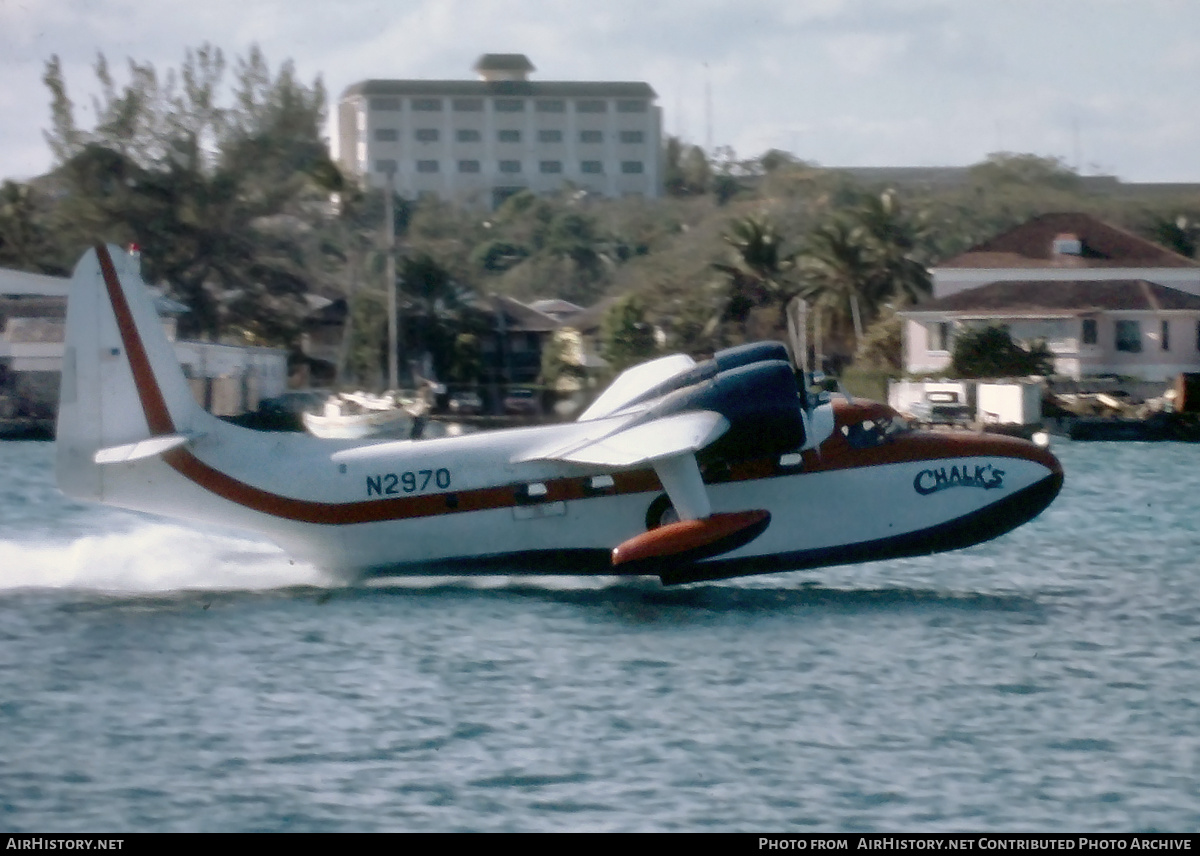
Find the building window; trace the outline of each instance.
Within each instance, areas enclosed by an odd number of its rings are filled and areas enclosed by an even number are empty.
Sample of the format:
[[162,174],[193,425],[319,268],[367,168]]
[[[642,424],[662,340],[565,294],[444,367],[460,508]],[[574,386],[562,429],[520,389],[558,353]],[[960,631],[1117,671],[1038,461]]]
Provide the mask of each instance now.
[[480,173],[480,162],[477,160],[459,160],[457,166],[459,173]]
[[950,322],[934,322],[927,325],[928,345],[928,350],[932,352],[944,352],[949,351],[951,335],[951,327]]
[[414,111],[435,112],[440,112],[443,108],[443,103],[442,99],[436,98],[414,98],[411,102],[411,106]]
[[435,173],[439,171],[438,160],[418,160],[416,164],[418,174],[419,173]]
[[519,143],[521,138],[520,131],[511,129],[498,130],[497,137],[499,142],[508,143]]
[[602,132],[597,130],[585,130],[580,132],[580,141],[583,143],[601,143],[603,138]]
[[1161,349],[1164,351],[1170,351],[1170,326],[1168,320],[1161,320]]
[[562,132],[558,130],[540,130],[538,133],[538,141],[542,143],[561,143],[563,138]]
[[586,160],[581,162],[581,172],[587,174],[603,174],[603,165],[601,161],[591,160]]
[[562,162],[555,160],[549,160],[539,162],[539,169],[541,173],[552,174],[557,174],[562,172]]
[[483,98],[457,98],[452,100],[452,109],[457,112],[481,112],[483,109]]
[[385,174],[395,172],[397,168],[397,163],[395,159],[380,159],[375,161],[375,170],[376,172]]
[[1082,324],[1082,344],[1087,345],[1096,345],[1098,342],[1098,328],[1096,319],[1083,319]]
[[398,140],[398,132],[396,129],[382,128],[374,130],[374,139],[379,142],[394,142]]
[[418,142],[436,142],[439,138],[439,130],[435,128],[422,128],[416,130],[415,135]]
[[643,163],[640,161],[623,161],[621,164],[621,171],[625,174],[639,174],[643,173],[644,169]]
[[497,98],[494,103],[495,112],[523,112],[525,108],[525,103],[523,99],[501,98]]
[[644,133],[641,131],[620,131],[620,142],[627,144],[640,144],[644,142]]
[[517,173],[521,172],[521,162],[517,160],[501,160],[499,163],[499,171],[503,173]]
[[607,103],[601,99],[589,99],[576,101],[576,112],[581,113],[601,113],[606,112]]
[[1132,353],[1140,353],[1142,349],[1140,322],[1132,320],[1117,320],[1115,326],[1115,346],[1117,351]]
[[376,97],[370,99],[370,109],[376,111],[399,111],[401,107],[399,98]]
[[560,99],[546,99],[536,101],[536,111],[550,113],[565,113],[565,101]]
[[478,142],[482,139],[480,131],[473,129],[460,129],[456,131],[456,141],[462,143],[469,143]]
[[617,100],[617,111],[624,113],[644,113],[647,109],[647,102],[640,100]]

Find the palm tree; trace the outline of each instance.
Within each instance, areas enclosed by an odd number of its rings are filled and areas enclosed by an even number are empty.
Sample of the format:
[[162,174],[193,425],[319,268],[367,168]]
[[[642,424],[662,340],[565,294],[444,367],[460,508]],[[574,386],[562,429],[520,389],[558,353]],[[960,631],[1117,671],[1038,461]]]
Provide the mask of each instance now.
[[878,275],[884,280],[879,289],[891,294],[893,298],[913,303],[930,294],[931,286],[928,271],[918,258],[919,249],[924,236],[922,226],[905,216],[895,191],[887,190],[877,195],[869,195],[853,210],[852,215],[865,231],[871,242],[873,251],[877,255]]
[[828,311],[831,326],[844,328],[848,310],[853,331],[855,348],[863,335],[863,316],[874,317],[876,304],[877,270],[864,229],[844,217],[834,217],[816,227],[810,235],[799,261],[802,277],[801,298]]
[[45,216],[38,203],[36,195],[28,185],[6,180],[0,186],[0,264],[31,271],[62,273],[53,262],[54,248],[51,234],[46,227]]
[[1182,215],[1172,218],[1156,214],[1152,219],[1147,231],[1152,240],[1188,258],[1194,258],[1196,254],[1198,237],[1200,237],[1200,231],[1195,223],[1190,223],[1187,217]]
[[781,313],[795,290],[787,278],[795,266],[794,256],[782,252],[782,238],[770,218],[765,215],[753,215],[732,221],[722,240],[731,248],[727,262],[714,262],[712,266],[726,277],[726,292],[723,306],[717,320],[730,320],[741,325],[744,339],[747,319],[753,309],[762,306],[778,305]]
[[455,361],[454,348],[458,337],[465,332],[475,332],[471,322],[472,306],[475,296],[469,288],[456,281],[450,271],[428,253],[419,253],[402,259],[397,279],[401,298],[403,302],[402,315],[405,328],[404,343],[407,351],[422,359],[428,354],[437,370],[444,372]]
[[844,213],[831,217],[814,229],[800,258],[804,284],[802,297],[830,310],[831,326],[852,327],[854,339],[852,351],[856,351],[866,329],[884,307],[916,302],[931,292],[929,274],[917,257],[921,237],[919,228],[904,216],[894,191],[887,191],[878,195],[870,195]]

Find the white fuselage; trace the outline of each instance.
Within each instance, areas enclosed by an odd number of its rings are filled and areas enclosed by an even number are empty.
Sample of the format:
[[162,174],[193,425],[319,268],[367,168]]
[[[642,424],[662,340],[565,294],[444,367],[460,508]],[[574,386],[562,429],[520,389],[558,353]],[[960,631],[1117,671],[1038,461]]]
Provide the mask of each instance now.
[[[238,445],[197,441],[189,453],[216,471],[235,475],[250,491],[223,497],[172,466],[170,456],[113,467],[106,472],[105,501],[133,508],[263,531],[289,552],[327,568],[345,571],[447,572],[447,562],[465,561],[462,571],[479,559],[547,559],[546,569],[564,572],[596,570],[613,546],[647,529],[649,508],[663,493],[651,469],[612,473],[555,461],[507,462],[522,450],[572,428],[551,426],[429,440],[389,442],[353,447],[298,435],[240,433]],[[708,491],[714,512],[765,509],[772,515],[767,531],[750,543],[719,558],[723,561],[778,554],[814,554],[797,565],[822,564],[821,552],[920,533],[980,511],[1052,476],[1052,467],[991,440],[973,448],[971,436],[929,458],[929,446],[947,441],[945,436],[912,433],[892,440],[887,446],[903,459],[905,446],[917,444],[908,460],[880,460],[874,449],[858,452],[834,436],[820,449],[804,453],[802,464],[779,468],[777,459],[755,461],[709,480]],[[288,499],[305,503],[300,509],[289,507]]]

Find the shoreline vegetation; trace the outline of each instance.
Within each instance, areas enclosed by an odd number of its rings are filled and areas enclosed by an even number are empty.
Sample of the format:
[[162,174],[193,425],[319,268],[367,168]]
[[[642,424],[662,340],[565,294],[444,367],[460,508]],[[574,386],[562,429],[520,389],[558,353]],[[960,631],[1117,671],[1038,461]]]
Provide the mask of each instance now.
[[[663,151],[664,193],[660,199],[604,199],[567,186],[551,197],[519,193],[492,211],[438,200],[393,198],[403,364],[423,360],[449,384],[470,385],[485,381],[481,342],[495,319],[488,302],[501,295],[524,301],[558,298],[587,309],[579,317],[609,375],[641,359],[676,350],[701,355],[752,339],[788,339],[788,306],[804,300],[807,341],[849,385],[876,388],[880,378],[900,376],[900,323],[894,312],[930,293],[929,267],[1037,214],[1066,210],[1090,213],[1194,258],[1200,231],[1200,196],[1194,188],[1126,185],[1110,177],[1082,176],[1058,158],[999,152],[966,169],[912,171],[830,170],[778,149],[746,158],[725,147],[710,151],[670,136]],[[45,63],[52,122],[45,135],[57,164],[52,172],[23,184],[6,180],[0,188],[0,267],[66,276],[82,250],[99,240],[139,247],[146,278],[191,308],[179,321],[181,337],[286,348],[299,354],[313,297],[345,301],[347,334],[337,365],[340,388],[380,388],[386,364],[385,259],[380,234],[386,203],[382,191],[365,191],[341,172],[321,135],[328,107],[322,81],[299,81],[289,60],[274,70],[257,48],[229,64],[220,49],[207,44],[187,52],[180,67],[163,72],[131,60],[122,83],[102,55],[94,68],[100,88],[93,128],[80,128],[57,56]],[[569,348],[547,348],[539,382],[552,387],[582,369],[567,356]]]

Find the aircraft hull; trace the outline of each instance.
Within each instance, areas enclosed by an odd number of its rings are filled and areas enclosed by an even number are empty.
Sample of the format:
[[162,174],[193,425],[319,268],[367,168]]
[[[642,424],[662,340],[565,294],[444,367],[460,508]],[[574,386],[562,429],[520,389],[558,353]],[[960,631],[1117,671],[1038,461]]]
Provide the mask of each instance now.
[[[637,535],[656,522],[646,520],[665,497],[651,472],[632,473],[616,481],[617,495],[569,498],[472,512],[470,522],[439,518],[398,524],[372,523],[348,528],[342,548],[355,566],[375,573],[514,572],[577,573],[654,573],[675,582],[809,568],[922,554],[964,547],[994,538],[1032,519],[1051,503],[1062,487],[1062,471],[1051,456],[1024,444],[997,444],[986,438],[965,437],[948,445],[945,435],[913,435],[894,441],[893,458],[908,446],[917,454],[941,456],[878,463],[865,454],[859,462],[844,457],[828,468],[818,454],[805,455],[813,469],[779,473],[775,461],[751,461],[732,468],[723,481],[709,481],[708,490],[715,513],[732,513],[752,507],[770,512],[771,522],[763,533],[746,545],[722,555],[673,567],[661,560],[650,572],[645,566],[613,567],[610,547]],[[426,551],[428,558],[406,561],[395,555],[401,547]],[[1033,451],[1035,459],[1016,456],[1020,451]],[[983,471],[983,483],[975,484],[978,471]],[[945,469],[945,483],[936,481]]]
[[[307,438],[260,435],[276,445],[297,446],[286,452],[239,453],[174,450],[157,459],[111,468],[106,501],[138,509],[257,529],[300,558],[349,574],[542,573],[594,574],[657,573],[666,581],[681,582],[891,558],[959,548],[997,537],[1039,514],[1058,495],[1063,473],[1053,456],[1031,444],[998,436],[910,432],[872,449],[852,449],[839,435],[785,467],[775,457],[710,468],[705,480],[715,513],[734,513],[752,507],[770,512],[770,525],[747,545],[701,561],[614,568],[611,548],[658,525],[666,497],[652,469],[622,471],[596,489],[594,473],[551,462],[522,466],[521,481],[508,481],[484,460],[499,446],[528,444],[528,431],[501,432],[473,450],[458,439],[381,444],[338,452]],[[255,484],[211,475],[255,471]],[[293,502],[290,496],[325,496],[324,503]],[[415,472],[412,495],[403,495],[407,472]],[[439,475],[449,485],[463,490],[436,490]],[[275,470],[272,458],[292,464]]]

